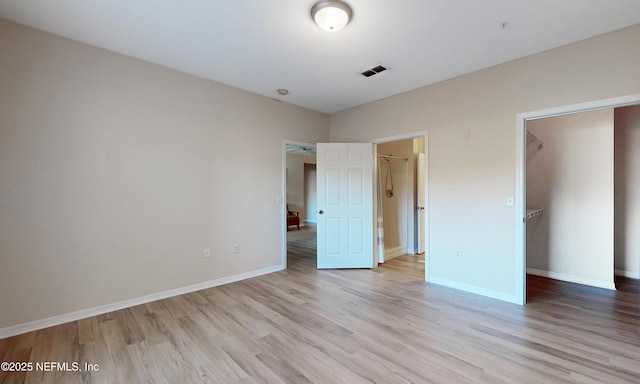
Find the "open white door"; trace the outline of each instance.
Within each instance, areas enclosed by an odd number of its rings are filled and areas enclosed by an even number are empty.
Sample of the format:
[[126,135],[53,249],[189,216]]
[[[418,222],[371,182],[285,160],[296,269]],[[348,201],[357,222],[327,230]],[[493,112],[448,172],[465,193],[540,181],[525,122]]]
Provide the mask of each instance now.
[[317,143],[317,150],[317,268],[370,268],[374,267],[373,240],[373,162],[372,143]]
[[417,253],[421,254],[425,252],[425,235],[426,229],[425,206],[425,166],[424,162],[425,154],[421,152],[418,153],[417,176],[417,207],[416,207],[418,215],[417,225],[418,239],[418,248]]

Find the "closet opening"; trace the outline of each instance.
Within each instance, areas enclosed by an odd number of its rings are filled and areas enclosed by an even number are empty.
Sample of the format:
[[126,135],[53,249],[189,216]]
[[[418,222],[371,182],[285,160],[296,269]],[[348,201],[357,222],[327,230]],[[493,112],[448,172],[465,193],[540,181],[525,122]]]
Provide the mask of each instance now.
[[518,115],[518,179],[516,199],[519,266],[522,305],[527,301],[527,274],[614,290],[616,277],[640,279],[640,240],[631,234],[640,232],[640,95],[624,97]]

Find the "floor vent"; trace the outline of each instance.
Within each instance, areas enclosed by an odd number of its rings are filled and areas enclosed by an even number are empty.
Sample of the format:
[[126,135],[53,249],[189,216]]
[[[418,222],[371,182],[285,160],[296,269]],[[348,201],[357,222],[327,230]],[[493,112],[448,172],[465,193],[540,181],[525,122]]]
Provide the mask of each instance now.
[[362,72],[361,73],[362,75],[366,77],[370,77],[374,75],[378,74],[388,69],[388,68],[381,65],[379,65],[369,69]]

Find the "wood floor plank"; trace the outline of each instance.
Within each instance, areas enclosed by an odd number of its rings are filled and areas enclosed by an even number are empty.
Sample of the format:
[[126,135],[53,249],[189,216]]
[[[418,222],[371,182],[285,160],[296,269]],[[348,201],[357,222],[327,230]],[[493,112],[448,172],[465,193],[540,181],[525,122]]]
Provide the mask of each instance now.
[[305,236],[300,240],[288,243],[289,254],[287,270],[109,313],[1,340],[0,355],[1,361],[92,363],[99,370],[65,371],[0,372],[0,383],[223,383],[228,384],[341,383],[640,383],[640,285],[637,280],[617,278],[617,292],[528,275],[528,304],[523,307],[423,282],[424,268],[419,256],[399,256],[372,270],[315,270],[315,238]]

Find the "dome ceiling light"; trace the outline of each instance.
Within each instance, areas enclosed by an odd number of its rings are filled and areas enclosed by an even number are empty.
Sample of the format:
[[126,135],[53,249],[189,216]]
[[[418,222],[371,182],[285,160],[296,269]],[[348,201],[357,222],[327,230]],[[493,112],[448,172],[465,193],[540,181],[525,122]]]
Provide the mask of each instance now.
[[336,32],[345,27],[352,17],[352,10],[350,6],[344,2],[339,0],[321,0],[314,4],[311,9],[311,16],[316,23],[324,30],[328,32]]

